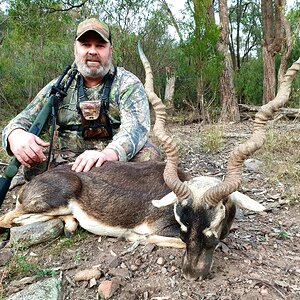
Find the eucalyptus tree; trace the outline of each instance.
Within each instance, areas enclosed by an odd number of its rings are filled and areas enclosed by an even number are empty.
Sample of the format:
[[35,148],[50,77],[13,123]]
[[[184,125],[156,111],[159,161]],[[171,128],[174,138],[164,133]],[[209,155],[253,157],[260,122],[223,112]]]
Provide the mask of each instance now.
[[229,20],[227,4],[227,0],[218,0],[219,15],[220,21],[220,38],[218,44],[218,49],[223,56],[223,69],[220,76],[220,86],[221,108],[220,121],[231,121],[236,122],[240,121],[240,117],[238,104],[236,96],[235,89],[233,81],[233,75],[232,62],[229,53],[228,49],[229,39]]
[[196,95],[195,112],[199,121],[205,122],[209,122],[209,115],[207,109],[214,99],[214,95],[218,86],[218,79],[221,69],[220,62],[222,58],[217,51],[217,44],[219,37],[219,32],[214,20],[209,12],[211,11],[212,1],[210,0],[194,0],[187,2],[192,13],[194,23],[188,39],[183,47],[185,51],[185,57],[193,67],[192,74],[196,75]]
[[230,24],[229,47],[231,56],[234,70],[239,70],[244,62],[251,60],[251,57],[256,56],[259,50],[262,37],[261,23],[261,19],[260,0],[245,1],[243,0],[231,0],[229,8],[229,26]]
[[137,53],[137,43],[139,39],[142,41],[144,49],[151,63],[153,71],[155,74],[155,86],[159,94],[163,94],[166,80],[165,68],[169,63],[169,57],[174,47],[172,39],[169,34],[168,29],[169,22],[162,10],[160,1],[152,0],[124,0],[120,1],[116,0],[94,0],[93,5],[89,2],[83,9],[91,15],[96,15],[108,23],[111,27],[114,51],[113,52],[113,62],[118,65],[126,67],[140,78],[144,78],[144,71]]
[[276,91],[276,74],[275,61],[276,55],[281,51],[284,46],[287,35],[286,34],[284,23],[284,16],[286,5],[286,0],[261,0],[262,20],[262,28],[263,32],[262,49],[262,53],[264,74],[263,81],[264,89],[264,93],[263,98],[265,103],[269,102],[275,97]]
[[2,92],[9,103],[18,110],[22,109],[32,98],[38,91],[42,87],[66,67],[64,66],[73,60],[72,53],[74,34],[69,24],[71,20],[68,14],[58,13],[50,11],[48,7],[61,7],[60,1],[46,0],[38,0],[34,1],[22,0],[10,0],[7,14],[7,33],[4,38],[0,54],[0,63],[2,87]]

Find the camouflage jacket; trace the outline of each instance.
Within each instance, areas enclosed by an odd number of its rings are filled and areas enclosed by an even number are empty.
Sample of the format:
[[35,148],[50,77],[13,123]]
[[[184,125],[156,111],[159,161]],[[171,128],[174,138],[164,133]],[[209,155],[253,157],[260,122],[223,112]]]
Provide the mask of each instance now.
[[[129,161],[142,148],[148,139],[150,128],[150,117],[148,101],[142,84],[136,76],[122,68],[118,67],[117,72],[112,85],[109,97],[110,101],[109,117],[113,120],[119,120],[121,124],[118,130],[115,130],[112,140],[105,143],[99,140],[87,141],[82,138],[78,132],[60,132],[57,147],[71,150],[78,153],[88,149],[98,149],[102,150],[105,147],[114,150],[118,155],[120,161]],[[11,131],[18,128],[28,130],[39,112],[47,100],[51,87],[56,79],[45,86],[25,109],[13,119],[10,122],[3,130],[2,135],[2,144],[9,154],[11,153],[7,143],[7,138]],[[77,111],[77,89],[76,80],[74,80],[68,91],[68,95],[64,99],[59,105],[58,112],[58,120],[60,125],[76,125],[81,124],[81,118]],[[88,100],[101,100],[101,91],[103,84],[95,87],[89,88],[85,87],[85,93]],[[48,136],[44,134],[41,138]]]

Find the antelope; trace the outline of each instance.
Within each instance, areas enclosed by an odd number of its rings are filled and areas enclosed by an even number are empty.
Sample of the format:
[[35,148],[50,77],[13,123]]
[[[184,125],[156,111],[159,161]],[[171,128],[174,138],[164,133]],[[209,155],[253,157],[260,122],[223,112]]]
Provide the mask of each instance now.
[[224,239],[228,234],[235,215],[236,205],[255,211],[265,210],[262,205],[238,191],[241,184],[241,171],[244,160],[263,145],[266,133],[265,124],[271,119],[274,112],[288,100],[293,77],[300,67],[300,59],[289,69],[274,100],[263,106],[256,116],[254,122],[254,131],[250,139],[233,150],[228,161],[227,173],[223,182],[216,178],[202,176],[193,178],[177,169],[179,158],[176,145],[165,129],[166,113],[164,105],[154,91],[151,66],[139,44],[139,54],[146,73],[145,88],[149,100],[155,110],[156,116],[153,132],[162,144],[167,156],[166,163],[153,161],[140,163],[109,161],[99,168],[94,168],[88,172],[75,173],[68,165],[61,166],[51,169],[36,177],[22,187],[18,195],[15,209],[0,218],[0,226],[6,228],[19,225],[23,226],[34,222],[47,221],[54,218],[61,218],[65,224],[65,233],[72,234],[80,226],[93,234],[124,238],[131,242],[153,243],[161,246],[185,248],[182,265],[183,276],[188,280],[204,279],[209,273],[213,260],[213,253],[220,240]]

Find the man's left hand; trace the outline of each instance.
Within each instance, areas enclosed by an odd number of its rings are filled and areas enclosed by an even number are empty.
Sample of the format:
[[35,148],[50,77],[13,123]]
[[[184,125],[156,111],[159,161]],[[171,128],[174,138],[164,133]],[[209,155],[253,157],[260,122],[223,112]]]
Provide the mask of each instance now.
[[88,172],[93,166],[98,167],[100,167],[105,161],[109,161],[112,160],[116,161],[118,160],[118,156],[115,151],[114,151],[110,149],[104,149],[103,151],[91,150],[87,150],[85,151],[77,157],[72,167],[72,170],[76,172]]

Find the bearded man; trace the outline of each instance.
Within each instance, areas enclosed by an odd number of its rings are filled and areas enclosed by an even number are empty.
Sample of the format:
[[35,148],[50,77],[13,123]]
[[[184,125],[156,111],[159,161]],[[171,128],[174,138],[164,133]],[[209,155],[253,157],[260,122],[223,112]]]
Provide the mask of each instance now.
[[[73,162],[72,168],[75,172],[88,171],[93,167],[99,167],[106,161],[112,160],[129,161],[144,161],[152,159],[160,159],[160,154],[156,147],[148,141],[150,128],[150,117],[148,101],[142,84],[136,76],[123,68],[113,66],[112,61],[112,50],[111,33],[107,24],[95,18],[89,18],[78,25],[74,46],[75,66],[79,72],[68,90],[66,97],[56,106],[56,132],[53,149],[52,162],[58,164],[66,162]],[[2,141],[3,147],[10,155],[14,155],[25,168],[25,178],[29,180],[38,173],[45,171],[46,153],[49,146],[49,130],[45,130],[41,138],[27,131],[50,95],[51,89],[57,79],[54,79],[40,91],[30,104],[5,127],[2,134]]]

